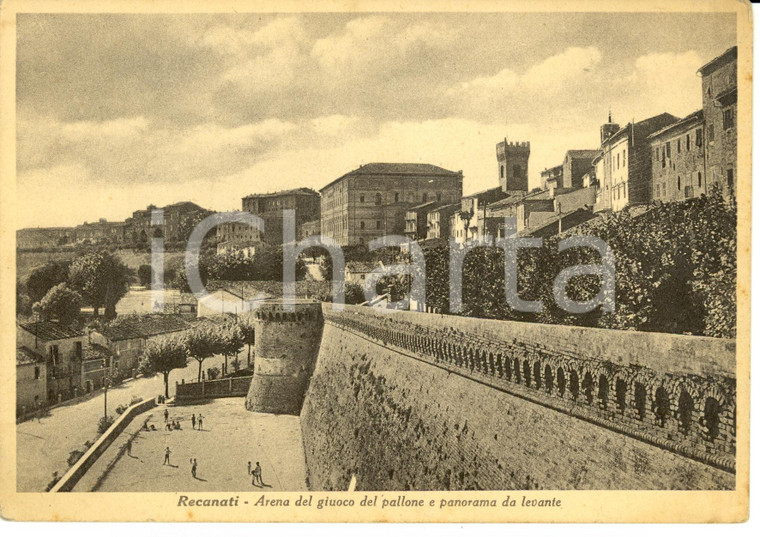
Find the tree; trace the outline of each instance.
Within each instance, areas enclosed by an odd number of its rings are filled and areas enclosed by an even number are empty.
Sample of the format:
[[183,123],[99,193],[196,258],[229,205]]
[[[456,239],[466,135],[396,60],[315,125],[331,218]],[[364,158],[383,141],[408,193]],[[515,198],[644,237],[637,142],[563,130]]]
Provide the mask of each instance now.
[[168,382],[169,374],[173,369],[182,368],[187,365],[187,351],[181,338],[174,336],[162,338],[150,342],[146,348],[143,359],[146,363],[145,367],[141,367],[141,369],[159,372],[164,375],[165,397],[169,398],[169,384]]
[[241,334],[244,342],[248,347],[247,365],[250,369],[251,365],[251,348],[255,343],[255,327],[250,318],[246,318],[241,320],[240,325]]
[[228,364],[228,359],[230,356],[237,355],[243,347],[244,342],[242,332],[240,326],[236,323],[229,323],[219,327],[219,344],[218,349],[220,353],[224,355],[225,359],[225,372],[227,372]]
[[82,299],[80,295],[74,291],[70,290],[65,283],[60,283],[48,291],[48,293],[38,302],[34,304],[33,309],[35,313],[39,314],[41,319],[46,321],[54,319],[64,324],[71,324],[77,321],[80,314]]
[[116,317],[115,307],[118,302],[128,291],[128,287],[133,278],[133,271],[120,260],[116,255],[103,251],[88,253],[74,260],[69,271],[69,282],[72,288],[80,293],[85,303],[92,306],[96,317],[100,308],[105,308],[104,317],[108,320]]
[[462,210],[458,213],[460,218],[464,221],[465,225],[465,241],[467,241],[470,224],[471,221],[474,216],[473,210]]
[[137,271],[137,275],[140,285],[147,288],[151,285],[152,275],[152,269],[151,265],[145,264],[140,265]]
[[212,327],[205,323],[203,324],[198,324],[186,333],[184,339],[184,343],[186,350],[188,356],[194,359],[198,362],[198,381],[201,382],[202,362],[206,359],[212,357],[215,353],[217,336],[213,332]]
[[26,285],[27,293],[32,303],[39,302],[47,293],[51,288],[68,280],[70,261],[49,261],[44,265],[33,270],[26,281]]

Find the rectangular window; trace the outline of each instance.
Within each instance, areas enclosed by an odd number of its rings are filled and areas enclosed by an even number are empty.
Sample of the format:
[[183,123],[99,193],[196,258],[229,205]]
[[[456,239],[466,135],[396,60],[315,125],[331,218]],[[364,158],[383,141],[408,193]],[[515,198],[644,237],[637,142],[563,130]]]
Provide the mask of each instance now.
[[34,379],[36,380],[40,379],[40,368],[39,366],[35,366],[34,375]]
[[80,342],[76,342],[75,345],[75,356],[78,360],[82,358],[82,343]]
[[670,142],[666,142],[666,154],[667,158],[671,158],[671,146]]
[[619,169],[620,167],[620,156],[619,152],[616,156],[616,169]]
[[660,147],[656,148],[656,155],[655,160],[657,161],[661,160],[659,158],[659,148]]
[[376,229],[381,229],[381,221],[379,220],[377,221],[376,222]]
[[690,151],[690,136],[688,133],[686,136],[686,150],[687,152]]
[[624,148],[623,153],[623,159],[622,157],[623,163],[623,167],[627,166],[626,165],[626,151]]
[[708,126],[708,130],[707,134],[708,142],[710,143],[714,142],[714,126],[711,122]]
[[733,128],[734,124],[733,117],[733,109],[729,108],[723,111],[723,126],[724,130],[729,130],[727,129]]
[[680,153],[681,151],[681,140],[682,139],[678,138],[677,143],[677,153]]
[[365,202],[365,198],[364,194],[360,194],[360,203],[364,203]]
[[733,169],[728,167],[727,172],[727,184],[729,193],[732,194],[734,193],[734,182]]

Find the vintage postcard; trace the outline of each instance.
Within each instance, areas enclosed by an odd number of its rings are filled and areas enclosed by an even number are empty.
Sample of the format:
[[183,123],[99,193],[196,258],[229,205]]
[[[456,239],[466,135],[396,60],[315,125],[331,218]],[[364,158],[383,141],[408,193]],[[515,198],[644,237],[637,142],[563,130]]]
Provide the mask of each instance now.
[[750,4],[743,1],[409,1],[87,1],[6,0],[0,7],[0,174],[1,321],[0,514],[10,520],[90,521],[741,522],[748,518],[752,43]]

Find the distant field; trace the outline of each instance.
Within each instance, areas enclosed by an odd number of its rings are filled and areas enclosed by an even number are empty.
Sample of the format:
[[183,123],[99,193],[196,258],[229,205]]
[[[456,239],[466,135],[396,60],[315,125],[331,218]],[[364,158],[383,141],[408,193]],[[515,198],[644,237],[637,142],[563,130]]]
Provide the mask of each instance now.
[[[74,259],[76,252],[17,252],[17,279],[26,279],[34,269],[50,261],[67,260]],[[124,263],[136,270],[142,264],[150,264],[150,253],[146,252],[135,252],[131,250],[119,250],[117,253]],[[169,252],[165,254],[164,263],[165,270],[174,269],[178,268],[184,261],[184,252]]]

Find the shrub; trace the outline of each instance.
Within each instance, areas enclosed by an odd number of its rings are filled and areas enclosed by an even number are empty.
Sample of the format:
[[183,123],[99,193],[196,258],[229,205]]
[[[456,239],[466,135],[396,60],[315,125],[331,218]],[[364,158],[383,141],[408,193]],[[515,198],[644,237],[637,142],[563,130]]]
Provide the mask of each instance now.
[[105,433],[108,429],[115,421],[113,416],[103,417],[99,418],[98,425],[98,433],[101,434]]
[[220,376],[221,372],[219,368],[217,367],[212,367],[207,370],[208,379],[210,380],[214,380],[218,378]]
[[123,414],[127,409],[129,405],[123,404],[116,407],[115,412],[119,415]]

